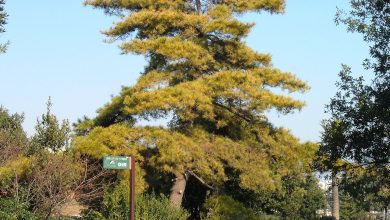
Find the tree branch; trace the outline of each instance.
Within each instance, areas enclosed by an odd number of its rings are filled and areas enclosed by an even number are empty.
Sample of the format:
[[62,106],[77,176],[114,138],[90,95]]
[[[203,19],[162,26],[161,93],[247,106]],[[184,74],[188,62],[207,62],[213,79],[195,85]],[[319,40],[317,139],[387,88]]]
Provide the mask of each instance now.
[[236,111],[231,108],[229,108],[229,107],[219,103],[215,101],[214,100],[213,104],[219,107],[229,111],[231,113],[232,113],[242,119],[249,123],[253,122],[253,119],[252,119],[237,111]]
[[201,178],[192,171],[191,170],[187,170],[186,173],[192,176],[197,179],[200,183],[209,189],[213,190],[215,188],[213,187],[208,184]]

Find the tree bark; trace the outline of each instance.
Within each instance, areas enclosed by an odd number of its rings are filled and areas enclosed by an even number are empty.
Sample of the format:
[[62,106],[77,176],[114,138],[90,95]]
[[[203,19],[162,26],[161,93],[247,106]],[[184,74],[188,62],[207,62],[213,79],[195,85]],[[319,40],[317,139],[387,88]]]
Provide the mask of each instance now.
[[170,202],[176,207],[180,207],[182,203],[184,193],[187,181],[186,176],[183,174],[178,174],[180,175],[176,175],[176,178],[172,181],[174,181],[172,188],[171,187]]
[[196,0],[196,7],[198,15],[202,15],[202,13],[201,0]]
[[332,216],[337,220],[341,219],[340,218],[339,213],[339,194],[338,185],[337,176],[337,172],[333,171],[332,176]]

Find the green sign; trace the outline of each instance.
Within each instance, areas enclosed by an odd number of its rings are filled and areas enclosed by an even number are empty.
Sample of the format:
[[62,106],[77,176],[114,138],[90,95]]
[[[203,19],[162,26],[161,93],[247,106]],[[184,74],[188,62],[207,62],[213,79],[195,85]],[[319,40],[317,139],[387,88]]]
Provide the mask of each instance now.
[[105,156],[103,159],[103,168],[108,169],[122,169],[129,170],[130,168],[130,157],[122,156]]

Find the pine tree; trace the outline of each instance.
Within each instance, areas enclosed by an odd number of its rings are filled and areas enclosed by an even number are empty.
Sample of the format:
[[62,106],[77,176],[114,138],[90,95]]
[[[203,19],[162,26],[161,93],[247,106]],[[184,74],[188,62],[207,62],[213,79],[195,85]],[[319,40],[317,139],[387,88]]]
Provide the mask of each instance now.
[[[171,203],[180,206],[186,186],[186,182],[193,174],[212,188],[226,189],[227,185],[235,186],[234,190],[247,190],[254,193],[267,191],[271,192],[281,187],[281,178],[293,171],[306,172],[316,146],[311,144],[302,144],[285,129],[272,126],[265,117],[265,111],[274,109],[281,113],[289,113],[304,106],[303,102],[292,98],[284,93],[276,93],[275,88],[290,92],[305,92],[309,87],[291,73],[282,71],[272,66],[270,55],[256,52],[246,45],[244,39],[249,33],[254,24],[241,22],[235,15],[251,12],[267,11],[273,13],[282,13],[284,9],[284,0],[168,0],[87,0],[85,4],[104,9],[109,15],[119,15],[121,20],[108,30],[104,32],[111,41],[123,40],[120,48],[124,54],[130,53],[143,55],[148,59],[148,64],[135,85],[123,88],[122,92],[109,103],[98,111],[98,115],[95,119],[85,120],[77,125],[78,133],[82,135],[75,139],[76,150],[83,154],[91,155],[96,158],[109,154],[132,154],[136,156],[139,166],[144,170],[145,182],[139,185],[154,187],[149,178],[157,178],[155,173],[165,176],[172,175],[174,179],[170,194]],[[135,127],[134,122],[141,119],[153,120],[173,116],[168,128],[160,127]],[[159,179],[159,185],[170,185],[169,182]],[[234,196],[235,191],[224,191]]]
[[[4,0],[0,0],[0,34],[5,32],[4,26],[6,23],[6,19],[8,15],[7,14],[4,10],[4,6],[5,2]],[[8,43],[4,43],[6,44],[0,44],[0,54],[3,53],[5,53],[6,49],[7,49]]]
[[38,119],[35,127],[36,133],[32,138],[30,153],[38,153],[43,150],[49,150],[53,152],[57,152],[65,149],[69,145],[70,139],[70,129],[68,120],[63,120],[62,124],[60,125],[56,116],[53,114],[51,112],[52,103],[50,97],[47,103],[47,112],[41,116],[41,120]]

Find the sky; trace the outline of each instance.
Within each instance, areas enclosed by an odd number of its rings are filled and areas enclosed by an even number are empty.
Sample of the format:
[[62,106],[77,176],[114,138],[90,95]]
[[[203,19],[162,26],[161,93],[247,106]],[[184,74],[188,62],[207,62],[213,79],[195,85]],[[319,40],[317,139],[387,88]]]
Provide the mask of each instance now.
[[[118,94],[122,86],[127,86],[135,83],[146,62],[142,56],[122,55],[117,47],[118,43],[103,43],[105,37],[99,32],[110,27],[117,18],[105,15],[103,11],[84,6],[82,0],[37,0],[33,1],[7,0],[6,7],[9,17],[6,32],[0,36],[0,43],[9,40],[11,44],[6,54],[0,55],[0,105],[8,109],[10,113],[24,113],[25,118],[24,127],[29,135],[33,134],[37,118],[46,111],[46,103],[50,95],[53,104],[52,111],[60,119],[68,119],[71,123],[84,116],[95,117],[97,109],[109,102],[112,96]],[[288,115],[281,115],[271,111],[266,114],[273,124],[287,128],[303,141],[319,141],[321,132],[320,121],[329,116],[324,111],[324,107],[336,92],[335,83],[342,64],[348,64],[356,74],[363,74],[362,62],[368,55],[368,47],[362,40],[362,35],[347,32],[345,26],[336,26],[334,22],[336,7],[349,10],[348,0],[329,1],[325,0],[287,0],[285,14],[271,15],[265,12],[240,16],[240,20],[254,22],[256,25],[246,40],[249,46],[259,52],[272,54],[273,65],[281,70],[291,72],[310,85],[311,90],[303,94],[292,94],[297,98],[306,102],[306,106],[301,110]]]

